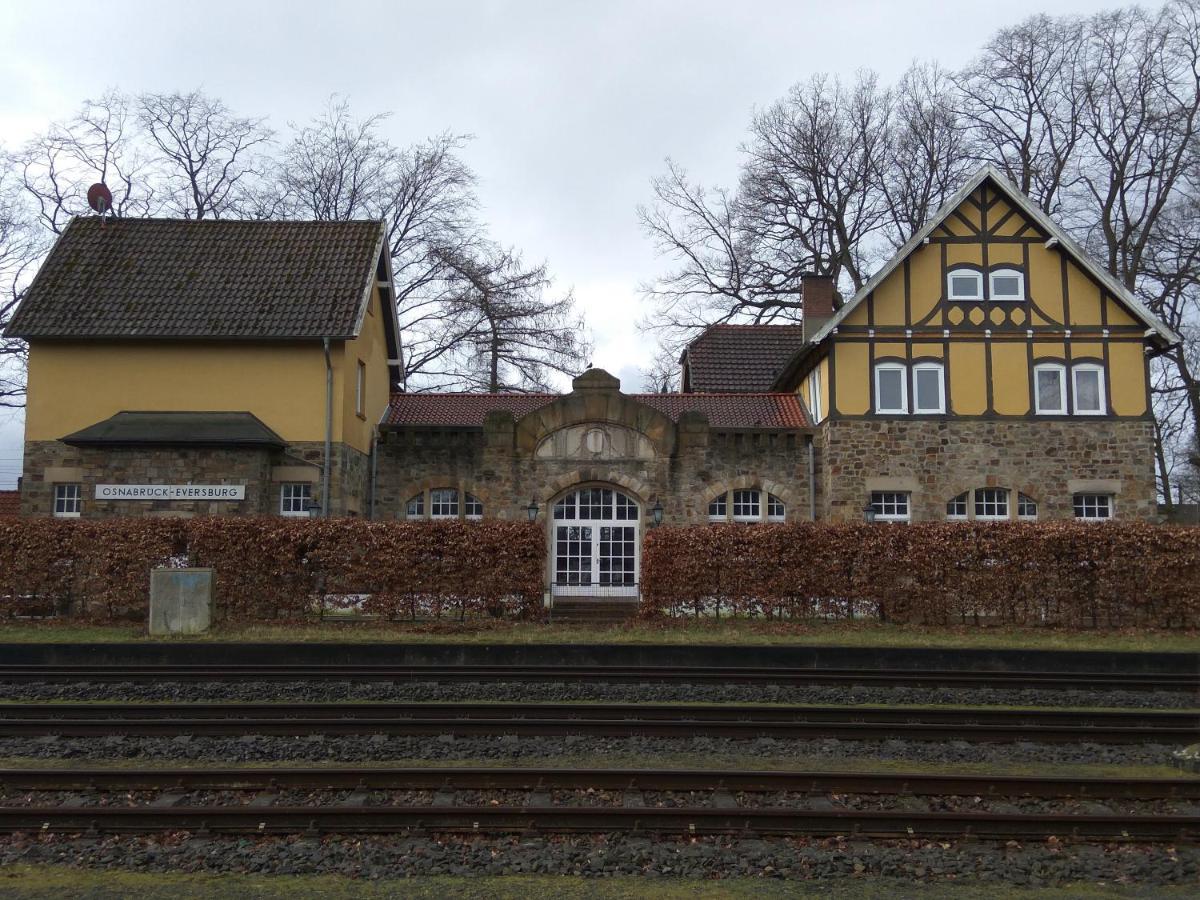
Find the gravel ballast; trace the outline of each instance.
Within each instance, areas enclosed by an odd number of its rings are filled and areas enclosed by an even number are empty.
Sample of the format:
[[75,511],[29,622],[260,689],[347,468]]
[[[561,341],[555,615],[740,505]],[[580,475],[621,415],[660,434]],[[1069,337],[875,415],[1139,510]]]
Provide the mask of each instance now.
[[467,701],[560,702],[656,702],[907,705],[979,705],[1164,709],[1200,708],[1200,699],[1195,692],[1119,691],[853,686],[815,686],[723,684],[514,682],[362,682],[314,681],[164,682],[89,682],[44,683],[0,682],[0,696],[8,701],[247,702],[333,702],[342,701],[444,702]]
[[774,758],[801,757],[808,758],[896,760],[943,763],[1043,762],[1061,764],[1160,764],[1170,759],[1174,747],[1158,744],[1035,743],[1031,742],[993,743],[894,740],[872,741],[758,739],[561,736],[464,737],[448,734],[428,736],[354,735],[267,736],[249,734],[235,737],[192,736],[154,737],[137,736],[0,738],[0,757],[33,759],[183,761],[218,762],[229,765],[278,761],[345,762],[393,760],[492,760],[516,763],[563,756],[620,757],[689,754]]
[[976,880],[1037,887],[1073,882],[1128,882],[1142,886],[1196,883],[1200,875],[1200,847],[1068,845],[1052,839],[1042,843],[892,841],[871,843],[836,840],[722,838],[662,839],[626,835],[549,838],[388,837],[266,838],[96,838],[42,835],[0,840],[0,864],[64,864],[94,869],[192,873],[336,874],[367,878],[446,875],[509,875],[554,874],[595,877],[633,875],[706,879],[737,876],[832,879],[871,876],[908,879],[919,882]]

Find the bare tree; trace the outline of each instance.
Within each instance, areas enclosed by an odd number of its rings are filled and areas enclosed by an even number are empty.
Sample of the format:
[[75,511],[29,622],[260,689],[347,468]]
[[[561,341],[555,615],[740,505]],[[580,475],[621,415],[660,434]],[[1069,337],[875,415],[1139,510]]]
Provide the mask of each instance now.
[[550,391],[552,374],[576,375],[587,366],[591,350],[581,318],[576,314],[572,292],[553,298],[546,295],[552,285],[545,263],[526,268],[517,252],[492,244],[469,251],[443,250],[439,254],[449,270],[454,292],[449,304],[460,336],[450,356],[457,363],[445,374],[453,376],[466,390],[534,392]]
[[243,216],[259,207],[255,199],[257,181],[265,175],[267,163],[262,154],[273,134],[265,125],[265,119],[235,116],[220,100],[196,90],[186,93],[148,93],[138,96],[138,113],[141,125],[155,150],[163,183],[162,198],[165,210],[173,215],[195,219]]
[[[12,170],[0,169],[0,333],[5,329],[21,298],[23,290],[40,254],[41,246],[32,217],[27,211],[20,185]],[[0,337],[0,407],[18,407],[24,405],[24,376],[27,347],[23,341]]]
[[976,162],[993,162],[1046,213],[1057,213],[1062,191],[1071,186],[1074,174],[1074,154],[1082,132],[1082,111],[1086,89],[1081,61],[1085,51],[1085,21],[1078,18],[1054,18],[1041,14],[1000,32],[986,44],[980,56],[957,76],[959,115],[969,128],[970,156]]

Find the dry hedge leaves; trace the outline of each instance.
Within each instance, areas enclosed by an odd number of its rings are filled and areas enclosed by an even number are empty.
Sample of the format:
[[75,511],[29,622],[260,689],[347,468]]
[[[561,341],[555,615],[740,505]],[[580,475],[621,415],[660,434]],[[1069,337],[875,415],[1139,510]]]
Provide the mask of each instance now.
[[521,616],[541,604],[545,563],[545,536],[540,526],[510,522],[369,522],[361,519],[207,518],[192,519],[20,520],[0,522],[0,615],[54,615],[92,623],[146,617],[150,568],[162,565],[204,566],[216,569],[217,615],[226,620],[276,620],[307,616],[319,605],[353,604],[364,612],[389,616],[458,614],[482,610],[495,615]]
[[860,523],[846,524],[719,525],[696,527],[659,527],[648,532],[643,549],[643,612],[644,616],[720,614],[842,618],[859,615],[906,623],[955,624],[987,621],[1018,625],[1050,624],[1083,627],[1194,627],[1200,623],[1200,530],[1138,523],[936,523],[899,526]]

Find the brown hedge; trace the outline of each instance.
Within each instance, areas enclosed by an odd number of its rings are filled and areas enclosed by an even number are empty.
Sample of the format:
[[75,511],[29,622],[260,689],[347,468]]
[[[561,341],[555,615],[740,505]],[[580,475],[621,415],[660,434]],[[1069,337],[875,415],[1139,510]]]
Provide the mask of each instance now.
[[545,556],[545,533],[536,525],[515,522],[427,523],[368,522],[360,519],[198,518],[189,520],[119,519],[101,521],[41,519],[0,521],[0,615],[52,615],[93,622],[146,617],[149,569],[161,565],[212,566],[216,571],[217,612],[219,617],[235,620],[272,620],[305,616],[317,609],[354,605],[367,612],[391,616],[460,615],[484,611],[493,615],[524,616],[541,602]]
[[930,523],[904,527],[875,524],[716,525],[701,527],[659,527],[648,533],[643,550],[643,614],[649,617],[724,614],[805,617],[876,617],[886,621],[938,624],[997,622],[1018,625],[1053,624],[1080,627],[1195,627],[1200,624],[1200,530],[1135,523],[1065,523]]

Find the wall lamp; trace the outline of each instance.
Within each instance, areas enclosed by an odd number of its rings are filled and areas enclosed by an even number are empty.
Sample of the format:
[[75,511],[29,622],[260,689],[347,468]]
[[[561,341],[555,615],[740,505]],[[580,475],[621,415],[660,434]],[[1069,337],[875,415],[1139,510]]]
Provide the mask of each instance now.
[[658,526],[662,524],[664,510],[661,501],[657,501],[651,511],[653,519],[654,526]]
[[536,521],[539,509],[538,505],[535,498],[531,498],[530,502],[526,509],[528,520],[531,523]]

